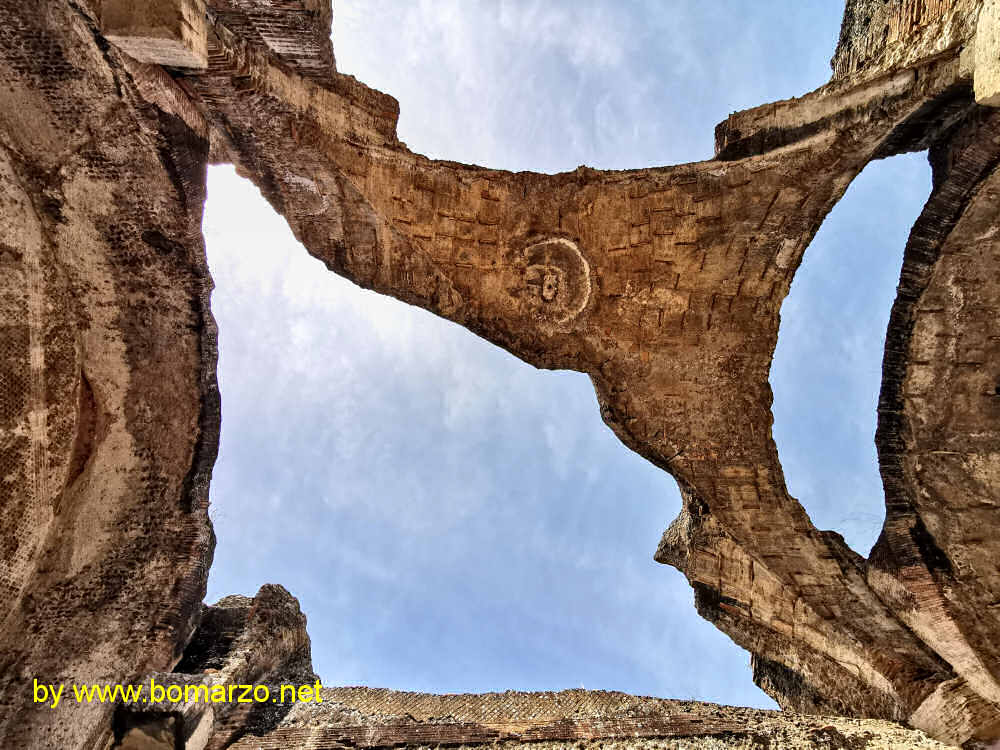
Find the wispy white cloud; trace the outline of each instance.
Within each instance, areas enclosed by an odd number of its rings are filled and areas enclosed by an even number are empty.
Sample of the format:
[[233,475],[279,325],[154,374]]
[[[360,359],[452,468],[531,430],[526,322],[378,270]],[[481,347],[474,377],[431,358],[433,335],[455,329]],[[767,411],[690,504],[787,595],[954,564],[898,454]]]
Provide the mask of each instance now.
[[620,66],[627,55],[630,41],[638,34],[634,24],[636,19],[620,5],[591,2],[576,2],[570,5],[534,0],[505,0],[498,4],[500,27],[512,37],[515,47],[528,49],[540,47],[555,50],[557,54],[565,55],[573,66],[605,68]]

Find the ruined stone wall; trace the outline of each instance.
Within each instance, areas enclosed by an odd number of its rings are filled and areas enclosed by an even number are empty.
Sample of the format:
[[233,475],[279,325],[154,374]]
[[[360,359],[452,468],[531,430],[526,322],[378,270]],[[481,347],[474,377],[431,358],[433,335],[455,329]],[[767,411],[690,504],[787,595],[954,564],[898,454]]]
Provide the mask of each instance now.
[[264,586],[255,597],[230,596],[203,610],[201,624],[174,672],[151,675],[159,685],[183,688],[237,684],[269,685],[272,695],[280,695],[280,685],[307,686],[306,701],[255,704],[131,703],[118,706],[109,750],[222,750],[229,747],[250,750],[295,750],[309,748],[408,748],[461,747],[551,750],[558,748],[632,748],[636,750],[763,749],[778,747],[841,749],[943,750],[945,746],[922,734],[889,722],[831,718],[638,697],[616,692],[576,690],[542,693],[507,692],[478,695],[434,695],[365,688],[322,688],[314,692],[318,678],[311,670],[306,622],[294,598],[279,586]]
[[[310,640],[306,630],[306,617],[300,610],[298,601],[279,585],[264,585],[254,597],[230,596],[201,609],[199,626],[173,671],[144,676],[143,684],[153,679],[166,689],[174,686],[195,696],[199,687],[207,694],[221,685],[224,695],[230,685],[267,686],[271,695],[281,696],[281,685],[309,686],[311,695],[320,681],[312,669]],[[256,737],[270,733],[285,719],[294,706],[292,702],[239,702],[240,689],[235,702],[213,702],[202,699],[185,703],[166,700],[154,703],[143,700],[117,705],[108,747],[129,750],[224,750],[248,735]]]
[[831,719],[679,701],[640,698],[620,693],[576,690],[553,693],[513,693],[440,696],[358,688],[324,690],[322,704],[299,704],[274,731],[259,737],[249,735],[232,747],[241,750],[273,750],[319,746],[344,746],[367,748],[398,746],[415,748],[447,746],[521,748],[627,748],[646,750],[705,750],[822,747],[832,750],[862,747],[928,750],[945,747],[927,737],[886,722]]
[[[214,337],[200,227],[206,162],[230,161],[253,180],[311,253],[340,275],[458,322],[537,367],[576,369],[591,375],[604,419],[625,444],[676,477],[685,503],[655,554],[688,576],[699,612],[753,654],[754,679],[788,710],[906,721],[952,743],[1000,739],[1000,622],[996,540],[1000,444],[997,426],[996,203],[1000,140],[996,116],[976,102],[989,64],[980,1],[849,2],[831,83],[806,96],[737,113],[717,128],[717,158],[696,164],[616,172],[514,173],[425,159],[397,141],[395,100],[337,72],[329,40],[330,4],[321,0],[208,0],[201,30],[152,24],[142,11],[104,18],[117,48],[100,32],[101,14],[69,0],[46,0],[28,7],[0,0],[7,23],[0,30],[0,140],[0,262],[8,272],[0,280],[0,458],[4,472],[3,532],[0,738],[16,746],[103,747],[111,731],[110,707],[41,714],[24,688],[37,674],[53,681],[116,681],[174,668],[197,622],[212,545],[205,498],[218,430]],[[911,237],[887,340],[878,443],[888,507],[886,528],[869,561],[853,553],[836,533],[818,530],[786,488],[771,431],[769,372],[783,299],[812,236],[855,176],[871,159],[931,147],[935,190]],[[363,722],[370,745],[649,740],[657,748],[684,735],[708,747],[761,747],[751,728],[770,722],[775,742],[851,747],[850,726],[897,745],[884,725],[836,723],[836,736],[808,721],[649,703],[624,717],[592,695],[602,708],[578,725],[575,704],[548,703],[542,725],[483,699],[503,728],[460,730],[418,720],[396,726],[388,703]],[[355,745],[356,706],[333,718],[294,711],[247,746]],[[236,740],[252,718],[234,713],[202,737],[220,747]],[[304,626],[292,613],[273,633],[297,651]],[[213,613],[194,645],[210,654]],[[166,0],[156,13],[183,13],[190,0]],[[270,665],[280,671],[287,654],[276,640]],[[193,679],[211,679],[189,649]],[[177,45],[197,58],[178,69]],[[237,659],[232,674],[259,674]]]
[[[626,444],[675,475],[682,487],[686,509],[665,536],[656,558],[684,570],[695,589],[698,610],[754,654],[756,680],[786,707],[810,711],[907,719],[943,684],[974,670],[929,646],[867,581],[867,565],[835,535],[814,529],[798,502],[788,495],[770,433],[770,393],[767,378],[778,326],[778,309],[809,240],[847,185],[870,159],[944,140],[974,107],[958,50],[919,58],[915,68],[835,82],[801,99],[777,103],[735,115],[719,127],[717,161],[660,169],[605,173],[584,169],[561,175],[514,174],[424,159],[396,141],[394,103],[330,69],[326,78],[299,76],[276,62],[273,52],[240,32],[246,21],[232,14],[216,16],[211,28],[212,65],[182,81],[194,96],[210,102],[211,118],[232,158],[286,218],[299,239],[334,272],[457,321],[539,367],[569,367],[592,375],[606,422]],[[995,678],[990,666],[979,687],[991,697]]]
[[0,3],[0,373],[0,717],[0,746],[7,748],[83,748],[107,730],[111,707],[66,707],[63,712],[32,705],[32,681],[122,681],[156,668],[170,668],[195,624],[214,542],[207,516],[207,485],[215,455],[219,416],[215,380],[215,328],[207,305],[210,286],[200,231],[208,140],[204,124],[183,94],[170,101],[175,86],[161,68],[146,69],[129,62],[99,35],[96,19],[74,4],[56,0],[25,3],[6,0]]
[[935,189],[907,244],[899,295],[892,311],[886,349],[876,442],[886,491],[887,513],[886,525],[869,561],[869,581],[919,635],[954,665],[961,678],[938,690],[964,691],[953,709],[943,709],[937,697],[922,712],[948,716],[946,722],[1000,727],[998,677],[1000,673],[1000,644],[995,637],[1000,623],[1000,569],[1000,542],[992,532],[997,512],[996,479],[1000,465],[1000,373],[996,275],[997,249],[995,235],[997,185],[1000,178],[1000,118],[995,110],[977,109],[950,140],[933,151]]
[[920,60],[960,48],[974,38],[979,12],[983,4],[980,0],[848,0],[838,45],[831,63],[835,79],[863,77],[909,66]]

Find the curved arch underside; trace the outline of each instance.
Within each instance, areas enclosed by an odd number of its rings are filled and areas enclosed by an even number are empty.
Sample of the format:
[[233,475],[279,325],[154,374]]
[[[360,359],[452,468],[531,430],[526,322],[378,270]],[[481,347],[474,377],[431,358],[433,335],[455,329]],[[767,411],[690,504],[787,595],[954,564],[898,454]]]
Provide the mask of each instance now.
[[[74,728],[52,716],[15,724],[17,681],[32,673],[132,675],[172,668],[191,635],[211,553],[206,489],[218,430],[212,326],[200,222],[206,163],[231,161],[258,186],[308,250],[337,274],[455,321],[538,367],[585,371],[595,384],[604,419],[625,444],[677,478],[685,507],[663,537],[655,559],[683,570],[695,590],[697,610],[753,654],[754,679],[785,708],[803,712],[906,721],[949,743],[1000,738],[1000,426],[1000,245],[996,209],[1000,183],[1000,114],[975,102],[989,80],[992,3],[957,0],[849,1],[831,83],[806,96],[737,113],[717,128],[715,159],[688,165],[617,172],[513,173],[425,159],[397,141],[395,100],[337,72],[329,39],[330,6],[317,0],[209,0],[204,14],[194,0],[172,0],[183,23],[171,45],[153,44],[121,18],[105,33],[133,56],[178,65],[178,44],[205,67],[182,71],[139,62],[106,43],[95,12],[68,0],[43,0],[36,9],[0,0],[25,46],[0,35],[0,80],[13,104],[0,117],[0,197],[17,210],[0,227],[0,260],[13,270],[0,281],[0,373],[12,386],[0,409],[6,474],[3,528],[15,551],[2,567],[4,670],[0,735],[25,740],[55,732],[68,748],[100,734],[97,706]],[[887,337],[877,441],[887,500],[885,530],[868,561],[851,551],[837,534],[818,530],[786,488],[771,431],[769,372],[782,303],[808,243],[855,176],[873,159],[931,148],[934,191],[911,235]],[[202,23],[203,47],[188,37]]]

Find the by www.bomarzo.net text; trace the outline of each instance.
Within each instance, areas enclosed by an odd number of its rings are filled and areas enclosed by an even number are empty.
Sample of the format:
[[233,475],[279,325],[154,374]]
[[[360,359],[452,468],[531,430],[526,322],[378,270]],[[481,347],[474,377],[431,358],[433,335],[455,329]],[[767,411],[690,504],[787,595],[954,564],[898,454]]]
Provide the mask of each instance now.
[[148,684],[70,684],[68,693],[66,683],[49,684],[40,683],[35,678],[33,688],[34,702],[55,709],[66,699],[79,704],[104,703],[281,703],[289,702],[321,703],[321,683],[298,685],[281,685],[272,690],[268,685],[216,685],[212,686],[201,684],[182,685],[174,684],[164,685],[151,678]]

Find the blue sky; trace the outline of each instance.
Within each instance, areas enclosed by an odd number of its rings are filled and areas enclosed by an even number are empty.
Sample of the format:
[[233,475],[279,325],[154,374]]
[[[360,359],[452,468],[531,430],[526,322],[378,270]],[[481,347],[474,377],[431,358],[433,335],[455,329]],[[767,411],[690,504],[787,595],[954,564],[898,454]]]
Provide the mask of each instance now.
[[[219,374],[223,400],[222,444],[210,495],[219,542],[207,600],[280,582],[298,597],[309,619],[315,667],[327,685],[366,685],[438,692],[591,688],[764,707],[775,705],[751,683],[748,655],[694,613],[692,593],[681,573],[651,560],[660,536],[681,507],[674,481],[623,447],[601,421],[590,380],[578,373],[537,371],[460,328],[414,308],[355,288],[309,257],[255,190],[229,168],[212,168],[205,226],[220,336]],[[427,155],[511,169],[627,168],[710,159],[714,125],[733,111],[804,93],[826,82],[842,9],[841,3],[503,0],[344,0],[335,6],[334,39],[339,69],[394,95],[401,102],[400,138]],[[931,187],[926,159],[916,154],[870,165],[831,216],[809,250],[786,304],[774,368],[775,432],[790,486],[819,526],[840,530],[857,550],[867,554],[884,516],[873,439],[882,345],[907,233]]]

